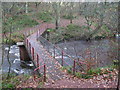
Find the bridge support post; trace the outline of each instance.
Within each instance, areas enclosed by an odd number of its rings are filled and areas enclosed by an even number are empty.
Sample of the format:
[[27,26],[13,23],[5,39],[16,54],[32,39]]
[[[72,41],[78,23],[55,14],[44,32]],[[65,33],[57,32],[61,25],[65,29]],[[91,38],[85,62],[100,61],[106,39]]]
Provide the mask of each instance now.
[[75,76],[75,61],[74,59],[73,68],[73,73]]
[[17,42],[17,46],[19,47],[20,55],[20,60],[30,60],[30,58],[27,51],[23,42]]
[[39,67],[39,55],[37,53],[37,67]]
[[34,48],[32,46],[32,57],[34,61]]

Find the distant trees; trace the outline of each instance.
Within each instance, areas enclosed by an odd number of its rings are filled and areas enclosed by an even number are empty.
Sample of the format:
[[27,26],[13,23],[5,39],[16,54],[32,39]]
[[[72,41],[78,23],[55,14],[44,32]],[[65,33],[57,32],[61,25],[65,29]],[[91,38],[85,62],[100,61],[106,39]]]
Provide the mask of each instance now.
[[[108,15],[109,16],[113,15],[113,16],[115,19],[114,15],[115,13],[113,12],[112,11],[113,14],[109,14],[111,12],[108,10],[113,9],[113,4],[112,7],[110,3],[102,2],[98,4],[97,2],[95,3],[90,3],[86,2],[84,3],[82,4],[84,5],[80,5],[83,7],[82,14],[84,17],[85,18],[88,31],[88,32],[85,36],[87,40],[90,40],[93,36],[94,35],[99,32],[100,32],[101,28],[104,24],[107,24],[107,27],[110,29],[111,26],[108,25],[109,22],[111,22],[111,23],[115,21],[110,21],[112,19],[109,17],[108,19]],[[97,24],[96,25],[96,26],[93,25]]]
[[[10,22],[8,25],[11,27],[6,29],[6,27],[4,25],[5,24],[7,20],[5,19],[8,19],[6,16],[10,14],[11,14],[12,11],[10,10],[13,8],[14,4],[12,2],[12,4],[6,11],[5,4],[6,3],[2,4],[2,8],[3,18],[2,16],[3,20],[3,30],[2,29],[3,41],[2,39],[3,43],[3,44],[2,48],[3,46],[2,53],[3,51],[2,59],[2,63],[3,65],[4,55],[4,36],[5,36],[7,32],[4,30],[8,30],[9,31],[9,35],[7,37],[9,38],[7,38],[10,42],[11,38],[11,35],[13,27],[12,24],[14,22]],[[9,64],[9,68],[7,78],[9,78],[10,74],[11,66],[10,57],[9,59],[10,55],[9,57],[10,45],[10,44],[9,42],[7,54],[7,59]],[[13,17],[10,18],[11,20],[12,18]]]

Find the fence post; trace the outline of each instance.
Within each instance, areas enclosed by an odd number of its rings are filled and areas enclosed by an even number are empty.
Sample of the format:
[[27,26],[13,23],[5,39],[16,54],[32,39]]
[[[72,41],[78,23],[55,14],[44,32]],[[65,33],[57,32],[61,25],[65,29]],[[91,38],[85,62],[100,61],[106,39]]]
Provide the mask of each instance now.
[[34,48],[32,46],[32,55],[34,61]]
[[73,68],[73,73],[75,76],[75,61],[74,59]]
[[37,53],[37,67],[39,67],[39,55]]
[[46,65],[44,63],[44,82],[46,82]]
[[29,49],[31,55],[31,45],[29,41]]
[[63,49],[62,52],[62,67],[63,65],[63,59],[64,61],[63,56]]
[[55,44],[53,48],[54,57],[55,59]]

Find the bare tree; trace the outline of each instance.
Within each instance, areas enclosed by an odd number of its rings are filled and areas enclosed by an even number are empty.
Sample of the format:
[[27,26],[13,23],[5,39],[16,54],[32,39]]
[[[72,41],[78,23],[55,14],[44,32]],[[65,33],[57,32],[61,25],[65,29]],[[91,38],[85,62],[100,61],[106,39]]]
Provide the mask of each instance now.
[[[99,4],[97,3],[84,3],[85,5],[84,6],[84,10],[83,14],[86,20],[86,24],[87,26],[88,32],[86,36],[86,39],[87,41],[91,39],[93,35],[97,33],[99,31],[103,24],[103,19],[105,18],[105,14],[106,6],[104,2],[103,2]],[[93,28],[90,27],[93,26],[94,21],[97,25],[98,26],[93,29]]]
[[60,2],[53,2],[52,4],[55,16],[55,24],[57,30],[59,26],[60,14]]
[[73,7],[74,3],[72,2],[70,2],[70,22],[72,25],[73,20],[72,22],[73,18]]

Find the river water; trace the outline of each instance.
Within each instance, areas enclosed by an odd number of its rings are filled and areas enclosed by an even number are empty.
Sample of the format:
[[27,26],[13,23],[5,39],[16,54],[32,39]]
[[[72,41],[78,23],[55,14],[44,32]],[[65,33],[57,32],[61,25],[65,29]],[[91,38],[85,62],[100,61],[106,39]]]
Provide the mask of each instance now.
[[[107,66],[113,64],[113,60],[117,60],[118,58],[118,43],[117,39],[104,39],[102,40],[93,40],[89,42],[83,40],[75,41],[71,41],[57,44],[60,48],[64,50],[65,52],[66,53],[76,59],[79,59],[77,58],[84,60],[89,60],[94,63],[93,66],[96,67],[100,67]],[[66,60],[67,62],[67,59]]]
[[[35,67],[34,67],[32,62],[31,61],[27,62],[21,61],[20,58],[19,47],[16,45],[11,45],[10,47],[9,56],[11,57],[9,57],[11,65],[11,71],[9,72],[14,73],[17,75],[24,74],[32,74]],[[4,56],[4,60],[2,66],[2,72],[4,73],[8,72],[10,65],[7,58],[7,54],[9,47],[8,49],[8,45],[5,45],[4,50],[5,55]],[[27,66],[31,63],[32,66],[30,67],[31,66]]]

